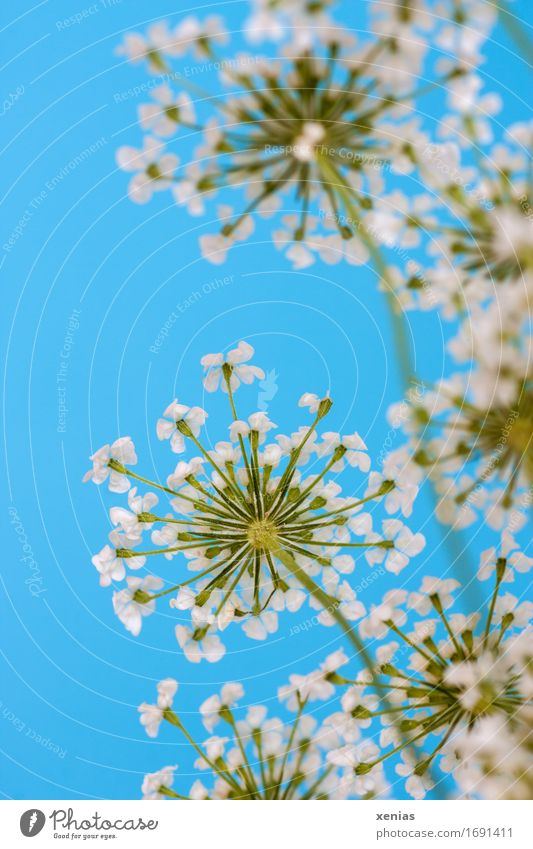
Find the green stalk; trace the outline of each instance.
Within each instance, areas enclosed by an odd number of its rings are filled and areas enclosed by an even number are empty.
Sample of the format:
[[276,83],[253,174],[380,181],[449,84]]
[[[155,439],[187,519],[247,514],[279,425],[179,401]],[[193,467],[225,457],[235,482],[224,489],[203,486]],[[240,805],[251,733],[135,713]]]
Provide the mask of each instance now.
[[510,7],[506,0],[499,0],[497,7],[501,24],[507,31],[512,40],[521,52],[523,57],[529,65],[531,70],[533,67],[533,43],[528,33],[519,18],[512,12]]
[[[352,199],[350,186],[339,172],[326,161],[321,161],[321,167],[338,191],[349,214],[357,225],[357,230],[368,250],[378,273],[385,283],[385,292],[392,323],[393,335],[403,384],[406,392],[416,373],[412,359],[410,342],[406,329],[403,314],[397,311],[393,284],[390,278],[386,264],[379,247],[365,227]],[[450,529],[450,533],[445,533],[438,522],[444,542],[448,546],[452,569],[462,578],[463,569],[459,569],[459,559],[464,558],[467,548],[458,529]],[[476,610],[480,605],[480,599],[478,594],[470,588],[470,582],[464,588],[464,593],[471,608]],[[439,498],[431,481],[430,489],[435,510]],[[468,568],[468,574],[474,574],[474,568]]]
[[385,285],[385,292],[390,314],[401,376],[406,390],[410,383],[414,374],[414,367],[412,359],[410,342],[401,312],[398,312],[394,290],[394,284],[390,277],[387,265],[379,248],[363,223],[361,216],[354,204],[351,194],[351,188],[337,168],[333,167],[326,159],[322,159],[319,166],[328,180],[332,182],[342,200],[344,205],[371,257],[374,265]]
[[178,728],[193,748],[209,766],[215,774],[220,775],[235,790],[240,793],[242,789],[235,780],[226,768],[221,769],[212,761],[208,758],[207,754],[203,751],[190,734],[174,712],[168,707],[163,713],[163,717],[171,724]]

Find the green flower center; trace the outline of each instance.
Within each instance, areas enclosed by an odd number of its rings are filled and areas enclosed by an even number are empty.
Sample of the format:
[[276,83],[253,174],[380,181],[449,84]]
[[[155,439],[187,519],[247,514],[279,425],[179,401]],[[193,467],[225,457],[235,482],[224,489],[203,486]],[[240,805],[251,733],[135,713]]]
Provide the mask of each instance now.
[[161,171],[156,163],[152,163],[146,167],[146,172],[147,176],[153,180],[157,180],[162,178]]
[[277,530],[275,524],[267,518],[254,520],[250,525],[247,534],[248,539],[252,547],[257,550],[268,550],[275,546],[277,539]]
[[473,420],[471,424],[472,432],[478,435],[478,445],[486,453],[491,455],[491,463],[494,469],[504,469],[508,467],[515,469],[521,468],[530,480],[533,479],[533,389],[528,386],[523,388],[517,401],[508,408],[497,408],[491,411],[479,421]]

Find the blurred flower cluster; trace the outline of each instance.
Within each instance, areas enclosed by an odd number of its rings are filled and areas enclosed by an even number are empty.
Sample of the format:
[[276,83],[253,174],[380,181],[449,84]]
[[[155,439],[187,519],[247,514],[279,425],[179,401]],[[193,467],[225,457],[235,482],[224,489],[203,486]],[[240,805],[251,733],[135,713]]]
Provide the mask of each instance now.
[[[263,0],[255,4],[245,30],[245,40],[264,49],[262,54],[239,49],[227,56],[229,36],[221,18],[186,18],[173,29],[163,23],[152,25],[145,34],[128,34],[118,52],[132,62],[143,61],[149,72],[162,78],[151,90],[152,101],[138,106],[139,123],[145,134],[141,147],[122,146],[116,153],[119,167],[133,174],[127,191],[134,202],[146,203],[156,191],[167,191],[194,216],[215,214],[220,222],[217,232],[199,237],[203,254],[211,263],[222,264],[230,247],[253,233],[257,215],[273,219],[272,240],[298,268],[316,261],[363,263],[374,250],[374,242],[396,237],[404,213],[413,229],[422,228],[433,202],[431,195],[417,199],[412,206],[404,194],[388,195],[389,176],[408,175],[427,167],[426,151],[431,141],[417,114],[418,101],[434,88],[446,89],[449,106],[465,115],[477,89],[476,65],[481,61],[480,49],[494,18],[484,2],[454,2],[431,11],[418,2],[370,3],[369,35],[363,39],[330,18],[330,2]],[[203,72],[217,75],[216,85],[206,90],[200,83]],[[200,63],[183,73],[178,63],[191,54]],[[431,54],[430,43],[440,49],[438,60]],[[428,85],[419,82],[433,73],[435,79]],[[183,162],[179,152],[181,146],[187,154]],[[191,140],[196,146],[191,152],[186,146]]]
[[[500,531],[510,525],[515,532],[523,526],[533,503],[533,360],[531,306],[533,291],[533,228],[531,162],[533,123],[512,125],[506,132],[505,140],[488,148],[477,168],[461,166],[459,145],[455,142],[432,146],[428,154],[430,162],[449,163],[446,168],[428,168],[427,183],[447,201],[434,210],[431,242],[421,285],[420,277],[403,278],[398,295],[407,308],[438,308],[446,320],[455,322],[455,334],[447,343],[454,371],[429,388],[422,398],[410,400],[408,414],[398,418],[398,410],[405,402],[390,407],[390,419],[399,423],[409,440],[408,451],[414,464],[433,478],[440,497],[437,514],[443,522],[461,527],[469,526],[481,516],[492,527]],[[480,142],[475,132],[474,111],[478,106],[471,105],[470,145],[477,148]]]

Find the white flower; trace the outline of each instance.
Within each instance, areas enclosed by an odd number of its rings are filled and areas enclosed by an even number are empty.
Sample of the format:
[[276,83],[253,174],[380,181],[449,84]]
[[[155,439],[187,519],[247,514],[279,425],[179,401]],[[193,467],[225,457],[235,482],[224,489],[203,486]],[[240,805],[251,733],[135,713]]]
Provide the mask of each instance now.
[[135,636],[139,636],[142,626],[142,618],[155,612],[155,601],[151,600],[143,602],[135,601],[136,593],[145,593],[150,595],[152,591],[161,589],[163,581],[155,576],[149,575],[144,578],[126,577],[128,588],[113,593],[113,606],[116,614],[127,630]]
[[157,685],[157,689],[158,695],[157,704],[161,709],[166,709],[172,706],[173,700],[178,688],[178,682],[174,679],[168,678],[160,681]]
[[415,799],[420,800],[424,798],[427,792],[433,788],[434,784],[430,777],[427,773],[420,776],[414,773],[416,762],[413,753],[409,750],[403,750],[401,753],[402,762],[395,767],[395,770],[398,775],[406,777],[405,787],[407,792]]
[[409,454],[404,448],[387,455],[384,460],[381,473],[372,471],[369,476],[367,494],[374,492],[386,481],[394,481],[395,487],[385,496],[385,510],[391,515],[400,511],[405,518],[411,516],[414,501],[418,493],[421,476],[420,470],[410,462]]
[[285,610],[292,612],[296,612],[300,609],[306,598],[305,592],[300,589],[292,588],[283,592],[280,590],[276,590],[271,599],[273,609],[279,612]]
[[[213,736],[204,741],[203,745],[210,760],[215,762],[224,756],[225,746],[229,739],[228,737]],[[208,769],[210,768],[208,763],[202,759],[197,761],[195,764],[199,769]],[[239,762],[241,761],[240,753],[238,753],[237,758]]]
[[454,601],[452,593],[459,587],[459,583],[454,579],[442,579],[430,576],[424,576],[419,592],[410,592],[408,600],[408,607],[414,609],[419,613],[424,615],[430,612],[433,608],[431,600],[431,596],[437,596],[444,610],[446,610],[453,605]]
[[157,685],[158,698],[156,705],[143,703],[138,708],[140,715],[140,721],[147,733],[151,737],[156,737],[158,733],[160,724],[163,719],[164,712],[172,707],[174,697],[178,688],[178,682],[174,679],[168,678],[160,681]]
[[230,367],[230,385],[233,392],[239,387],[241,383],[248,384],[252,383],[254,379],[265,379],[264,370],[250,364],[246,365],[255,353],[253,347],[244,341],[240,341],[235,349],[230,350],[227,355],[220,353],[203,355],[200,364],[204,367],[205,375],[203,383],[205,388],[208,392],[215,392],[220,385],[222,391],[227,392],[227,384],[223,377],[222,367],[226,362]]
[[183,50],[191,50],[196,57],[200,59],[212,56],[212,45],[218,44],[222,46],[227,43],[227,33],[221,18],[215,15],[207,17],[202,23],[194,16],[187,16],[176,28],[176,39]]
[[284,247],[288,244],[290,245],[285,254],[286,258],[290,260],[294,269],[299,270],[307,268],[315,263],[315,258],[309,248],[309,240],[296,242],[291,244],[289,234],[285,234],[281,235],[279,230],[273,233],[274,244],[279,248]]
[[163,720],[163,711],[156,705],[150,705],[143,702],[139,707],[140,718],[141,724],[149,737],[157,737],[159,731],[159,727]]
[[135,32],[125,34],[124,43],[116,49],[117,55],[123,55],[130,61],[136,63],[146,59],[150,70],[155,74],[165,70],[164,55],[179,55],[180,51],[175,38],[170,32],[165,22],[159,22],[148,27],[146,36]]
[[183,453],[185,449],[185,442],[183,433],[178,426],[179,422],[184,422],[187,428],[189,428],[194,437],[198,437],[203,426],[207,418],[207,414],[201,407],[191,407],[181,404],[175,399],[166,409],[163,414],[164,418],[158,419],[156,429],[157,435],[160,440],[170,439],[171,448],[174,453]]
[[[202,457],[195,457],[188,461],[179,461],[174,471],[167,479],[167,484],[169,488],[176,490],[183,486],[186,480],[191,476],[195,477],[203,471],[203,464],[207,461]],[[180,505],[177,511],[183,511],[183,501],[180,503],[178,498],[176,506]]]
[[120,581],[125,577],[126,571],[121,559],[117,558],[115,549],[110,547],[109,545],[105,545],[100,552],[92,557],[91,561],[100,575],[100,586],[109,586],[114,581]]
[[397,574],[408,565],[409,559],[417,555],[424,549],[426,542],[424,535],[420,533],[413,534],[407,526],[397,519],[388,519],[383,521],[383,528],[385,536],[394,541],[394,548],[390,550],[386,557],[385,566],[387,570]]
[[482,552],[480,559],[480,564],[477,575],[480,580],[486,580],[491,578],[497,567],[498,557],[505,561],[504,569],[502,581],[514,581],[514,570],[523,573],[529,572],[533,566],[533,558],[527,556],[519,550],[519,546],[516,542],[512,534],[508,531],[503,531],[499,549],[493,546]]
[[368,740],[358,745],[349,744],[333,751],[328,753],[327,758],[328,762],[338,766],[352,770],[360,764],[368,762],[375,758],[379,751],[375,744]]
[[163,719],[163,710],[156,705],[143,703],[138,708],[141,715],[140,717],[140,721],[149,737],[155,738],[158,734],[160,725]]
[[174,96],[169,86],[165,84],[154,88],[151,93],[155,102],[139,105],[139,116],[141,127],[145,130],[154,133],[159,136],[165,137],[173,135],[180,124],[192,124],[196,118],[190,97],[184,92]]
[[190,800],[205,800],[209,798],[209,792],[200,780],[196,780],[191,787],[189,794]]
[[510,593],[506,594],[497,598],[495,603],[494,612],[497,619],[502,619],[512,613],[512,620],[515,626],[521,628],[525,628],[533,618],[533,602],[525,601],[519,605],[518,598]]
[[337,570],[341,574],[351,574],[355,567],[355,563],[354,558],[349,555],[338,555],[332,558],[332,567]]
[[145,775],[142,786],[143,800],[160,800],[165,798],[165,794],[160,792],[160,788],[171,788],[173,783],[174,775],[177,765],[171,765],[163,768],[156,772]]
[[225,655],[225,648],[217,634],[211,633],[206,636],[202,639],[195,638],[192,630],[184,626],[176,625],[175,630],[176,638],[186,657],[190,662],[197,663],[204,659],[211,663],[219,661]]
[[[364,605],[358,600],[355,592],[348,582],[340,579],[340,575],[334,571],[327,571],[323,579],[323,584],[326,592],[332,600],[336,599],[338,603],[337,608],[347,620],[353,621],[363,616],[366,612]],[[329,607],[324,609],[319,601],[312,597],[309,601],[311,608],[321,610],[317,617],[320,624],[329,627],[335,625],[335,620]]]
[[143,148],[139,149],[129,146],[123,146],[117,150],[116,158],[119,168],[127,172],[136,172],[129,183],[128,194],[131,200],[140,204],[147,203],[152,197],[154,192],[163,191],[170,188],[173,183],[174,173],[179,163],[178,157],[172,153],[166,153],[163,143],[152,137],[146,136],[143,142]]
[[255,640],[262,641],[266,640],[269,634],[275,633],[278,628],[278,617],[276,612],[272,611],[266,611],[261,614],[248,619],[243,623],[242,628],[248,637]]
[[356,467],[364,472],[368,472],[370,468],[370,459],[367,453],[367,449],[364,442],[357,432],[351,435],[341,436],[341,434],[333,432],[326,432],[322,434],[322,442],[317,445],[317,455],[320,457],[334,453],[340,446],[345,449],[345,453],[332,467],[332,471],[342,471],[344,467],[344,458],[352,467]]
[[258,433],[258,440],[259,444],[263,443],[268,432],[272,429],[277,428],[277,425],[271,421],[266,413],[262,412],[258,412],[250,415],[248,419],[248,423],[239,420],[232,422],[229,428],[230,434],[230,438],[233,442],[237,441],[239,436],[247,436],[252,432]]
[[109,467],[109,462],[113,460],[122,465],[134,465],[138,462],[134,445],[130,437],[121,437],[110,445],[105,445],[90,457],[93,462],[93,468],[84,475],[83,482],[92,480],[97,484],[102,484],[109,476],[109,491],[121,493],[128,491],[130,484],[125,475]]
[[124,565],[121,558],[127,559],[129,568],[136,570],[143,567],[146,561],[145,556],[136,556],[130,554],[126,557],[119,551],[127,546],[136,545],[140,540],[140,536],[128,536],[121,534],[118,530],[110,532],[109,537],[112,547],[107,545],[97,554],[93,556],[92,563],[100,574],[100,586],[109,586],[113,580],[122,580],[125,575]]
[[327,656],[318,669],[306,675],[298,675],[294,674],[289,677],[289,684],[277,689],[280,701],[287,701],[287,709],[294,711],[298,710],[299,700],[304,701],[325,700],[331,698],[335,692],[335,688],[330,679],[334,678],[339,668],[347,664],[349,660],[341,648]]
[[220,713],[223,708],[230,708],[236,704],[236,702],[244,696],[244,691],[241,683],[227,683],[222,688],[221,692],[210,697],[201,704],[199,709],[202,716],[202,721],[207,730],[212,731],[220,718]]
[[[308,251],[315,251],[321,260],[329,265],[335,265],[344,260],[350,265],[357,266],[364,264],[369,260],[369,252],[359,237],[355,235],[348,239],[337,233],[322,236],[314,233],[309,235],[305,243]],[[287,253],[287,257],[294,260],[294,252],[290,249]],[[334,215],[331,221],[335,221]]]
[[130,510],[120,507],[112,507],[110,511],[110,518],[113,524],[120,527],[126,536],[136,542],[142,534],[143,528],[149,529],[152,525],[146,522],[140,523],[138,517],[140,513],[150,513],[152,509],[158,502],[158,498],[153,492],[149,492],[144,495],[137,495],[137,487],[132,487],[128,493],[128,502]]
[[254,231],[254,220],[250,215],[235,224],[230,223],[233,213],[232,207],[224,205],[218,208],[218,217],[221,223],[222,230],[214,234],[202,235],[199,240],[202,256],[208,261],[216,265],[222,265],[226,260],[228,251],[237,242],[246,240]]
[[322,399],[315,394],[311,393],[304,393],[300,398],[298,404],[301,407],[307,407],[312,414],[316,414],[319,408]]
[[385,593],[382,604],[376,605],[372,605],[369,614],[363,621],[360,626],[360,630],[361,636],[365,638],[374,637],[381,639],[388,633],[389,625],[385,623],[391,622],[396,625],[401,625],[406,621],[407,616],[403,606],[407,598],[407,592],[404,590],[392,590]]
[[198,163],[194,162],[185,167],[178,182],[173,185],[172,192],[178,204],[186,206],[187,210],[189,214],[196,217],[204,214],[205,210],[204,198],[216,194],[216,189],[212,187],[203,187],[205,183],[202,170]]

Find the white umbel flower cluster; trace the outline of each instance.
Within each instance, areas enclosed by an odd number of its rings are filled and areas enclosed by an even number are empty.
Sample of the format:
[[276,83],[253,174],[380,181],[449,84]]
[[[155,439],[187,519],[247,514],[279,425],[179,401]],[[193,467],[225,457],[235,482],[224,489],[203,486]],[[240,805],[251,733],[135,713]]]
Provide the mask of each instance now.
[[[305,393],[299,405],[312,411],[313,421],[292,434],[270,436],[278,428],[265,412],[254,412],[245,419],[238,417],[234,393],[238,387],[264,375],[261,369],[248,363],[254,350],[244,341],[229,354],[209,354],[202,358],[205,388],[210,392],[221,386],[228,396],[230,414],[229,439],[209,448],[202,445],[201,436],[207,412],[173,400],[157,423],[157,438],[168,441],[173,452],[182,456],[190,448],[196,454],[178,462],[164,486],[141,476],[128,467],[137,459],[130,439],[121,440],[93,454],[94,469],[85,476],[99,484],[108,480],[112,491],[128,492],[128,508],[112,506],[110,542],[92,559],[104,587],[126,579],[127,587],[114,591],[114,610],[131,634],[139,634],[144,616],[154,612],[157,599],[169,595],[171,608],[190,617],[190,624],[175,624],[177,643],[191,662],[220,660],[225,650],[220,635],[232,622],[240,622],[249,639],[264,640],[277,629],[280,611],[296,612],[307,599],[322,625],[333,625],[337,615],[354,622],[366,613],[347,578],[359,562],[380,565],[397,575],[426,544],[422,534],[412,532],[402,519],[410,514],[418,489],[402,469],[388,468],[389,478],[372,471],[364,440],[356,433],[344,436],[331,430],[320,434],[318,428],[331,409],[332,399]],[[336,477],[345,469],[351,468],[349,494],[343,494]],[[166,582],[152,572],[155,557],[168,561],[161,570]],[[151,487],[144,496],[129,485],[132,481]],[[155,547],[149,549],[143,541],[148,534]],[[158,503],[163,496],[167,504],[162,509]]]
[[524,800],[530,801],[533,797],[533,707],[526,706],[510,716],[494,715],[481,719],[469,734],[464,734],[454,742],[453,751],[450,756],[450,764],[454,770],[454,776],[464,794],[470,798]]
[[[157,716],[157,734],[162,720],[178,729],[198,755],[194,768],[208,777],[198,776],[187,793],[180,794],[172,788],[176,766],[169,766],[145,776],[142,787],[143,799],[236,800],[339,800],[351,798],[375,799],[386,797],[388,789],[383,770],[376,770],[371,778],[357,776],[349,762],[331,755],[346,737],[347,730],[339,720],[339,714],[333,714],[319,721],[306,712],[307,703],[315,697],[313,688],[303,696],[294,683],[280,689],[280,702],[285,701],[289,695],[294,701],[294,715],[284,720],[277,716],[271,716],[264,705],[253,705],[244,710],[239,710],[238,703],[245,695],[240,683],[226,683],[220,692],[207,699],[198,710],[210,737],[198,744],[170,702],[160,707],[161,690],[168,690],[169,681],[158,684],[159,699],[156,705],[142,704],[139,709],[143,725],[153,737],[154,721],[152,716]],[[354,722],[350,740],[357,741],[358,750],[366,756],[377,754],[377,748],[372,742],[363,740]],[[341,651],[326,659],[323,665],[325,680],[328,674],[334,675],[337,667],[347,662]],[[315,681],[322,698],[323,688]]]
[[[389,759],[401,758],[394,771],[406,779],[406,791],[419,799],[435,786],[437,765],[446,772],[453,772],[463,790],[490,798],[519,798],[532,773],[524,768],[525,753],[531,742],[531,707],[533,703],[533,604],[502,590],[504,582],[511,579],[514,568],[531,568],[533,561],[516,550],[508,556],[509,538],[502,549],[485,552],[481,559],[480,578],[486,580],[490,571],[494,589],[483,610],[466,614],[452,611],[461,585],[454,579],[425,577],[419,591],[391,590],[386,593],[381,604],[373,606],[359,628],[365,640],[393,638],[376,649],[380,678],[372,683],[374,692],[367,691],[370,680],[366,671],[361,672],[342,697],[343,711],[366,729],[376,721],[382,724],[380,743],[383,753],[354,765],[357,775],[369,775]],[[491,730],[504,726],[506,736],[522,737],[513,761],[512,751],[500,770],[496,757],[501,745],[491,739]],[[341,686],[351,683],[337,675],[330,681]],[[495,774],[491,783],[491,766]]]
[[[270,41],[276,46],[260,56],[243,52],[229,57],[217,51],[228,40],[222,20],[212,17],[203,22],[188,17],[173,30],[163,23],[150,26],[146,34],[128,34],[119,53],[134,63],[144,60],[150,72],[188,81],[172,68],[175,60],[190,52],[209,58],[212,67],[220,69],[216,92],[204,91],[195,79],[191,92],[198,98],[195,105],[187,91],[174,91],[167,82],[152,89],[152,102],[139,106],[139,125],[147,132],[140,148],[125,146],[116,151],[119,168],[133,173],[128,190],[131,200],[145,204],[155,192],[168,190],[194,216],[203,215],[220,194],[225,194],[215,212],[220,223],[217,231],[199,238],[204,258],[216,264],[224,262],[229,248],[251,236],[258,216],[271,218],[281,206],[297,210],[283,216],[271,237],[296,267],[306,267],[315,261],[361,263],[372,255],[375,241],[398,241],[402,216],[414,228],[422,229],[428,202],[409,208],[410,202],[402,192],[395,212],[397,196],[388,197],[385,188],[389,173],[406,175],[425,167],[423,152],[431,143],[412,107],[427,89],[416,80],[428,74],[426,63],[432,40],[448,55],[437,70],[437,84],[447,91],[453,113],[465,114],[465,102],[476,85],[475,69],[481,60],[479,50],[495,17],[484,3],[449,2],[432,11],[423,2],[372,3],[366,28],[370,36],[360,43],[350,31],[332,21],[329,0],[257,0],[245,25],[245,37],[254,45]],[[173,138],[178,131],[200,142],[181,167]],[[228,194],[236,195],[237,211],[226,204]]]

